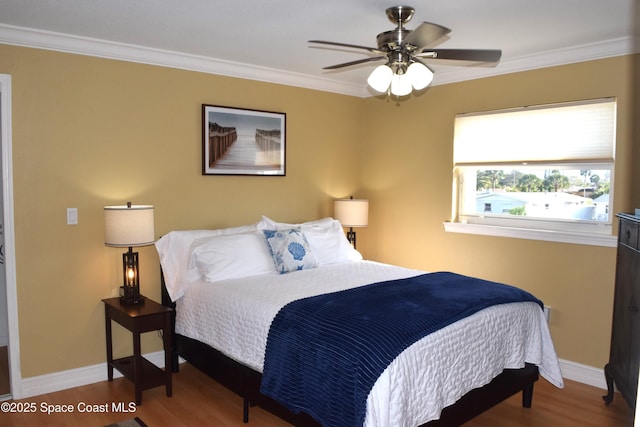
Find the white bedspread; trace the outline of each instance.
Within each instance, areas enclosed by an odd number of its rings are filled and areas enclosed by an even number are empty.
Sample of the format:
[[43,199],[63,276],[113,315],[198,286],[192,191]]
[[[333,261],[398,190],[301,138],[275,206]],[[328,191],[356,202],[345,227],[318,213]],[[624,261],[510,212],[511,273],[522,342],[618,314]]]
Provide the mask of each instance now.
[[[442,409],[453,403],[470,390],[485,385],[506,368],[522,368],[526,362],[538,365],[542,376],[558,387],[564,386],[556,354],[542,310],[534,303],[515,303],[491,307],[429,335],[406,350],[392,362],[374,385],[367,402],[366,426],[415,426],[438,418]],[[207,343],[233,359],[262,372],[269,326],[280,308],[289,302],[301,298],[381,281],[414,276],[425,272],[367,261],[332,265],[283,275],[276,274],[221,281],[214,283],[199,281],[192,283],[183,297],[176,302],[176,333]]]

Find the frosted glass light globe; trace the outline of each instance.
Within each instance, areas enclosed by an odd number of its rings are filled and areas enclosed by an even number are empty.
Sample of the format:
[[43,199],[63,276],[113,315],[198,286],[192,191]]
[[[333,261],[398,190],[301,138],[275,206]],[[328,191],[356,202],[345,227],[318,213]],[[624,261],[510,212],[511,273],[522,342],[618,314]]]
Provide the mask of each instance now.
[[391,84],[391,93],[396,96],[405,96],[410,94],[412,90],[412,85],[410,80],[406,74],[395,74],[392,79]]
[[406,75],[409,79],[412,85],[415,90],[421,90],[425,88],[432,82],[433,78],[433,72],[427,67],[421,63],[415,62],[408,67]]
[[374,90],[381,93],[386,92],[390,85],[392,80],[393,72],[389,66],[385,65],[380,65],[374,69],[367,79],[369,86]]

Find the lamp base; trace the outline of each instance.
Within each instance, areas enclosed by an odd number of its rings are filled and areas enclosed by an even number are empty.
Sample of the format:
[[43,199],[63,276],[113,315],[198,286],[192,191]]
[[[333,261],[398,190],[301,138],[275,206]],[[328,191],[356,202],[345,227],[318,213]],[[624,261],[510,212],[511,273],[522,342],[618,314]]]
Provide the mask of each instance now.
[[130,287],[120,286],[120,303],[123,305],[143,305],[146,298],[138,293],[136,294]]
[[138,296],[137,298],[133,297],[127,297],[121,296],[120,299],[120,303],[123,305],[144,305],[145,300],[145,296]]
[[352,230],[354,229],[351,226],[350,229],[347,233],[347,239],[351,245],[355,250],[356,247],[356,232]]

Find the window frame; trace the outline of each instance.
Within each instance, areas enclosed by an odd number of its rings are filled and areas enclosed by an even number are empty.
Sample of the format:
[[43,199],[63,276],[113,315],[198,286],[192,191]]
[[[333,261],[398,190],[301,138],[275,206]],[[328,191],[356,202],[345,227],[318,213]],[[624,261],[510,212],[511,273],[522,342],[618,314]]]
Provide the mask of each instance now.
[[[611,143],[612,158],[587,160],[575,159],[533,162],[530,166],[527,162],[518,161],[510,162],[474,162],[456,164],[454,159],[452,198],[452,213],[451,220],[444,223],[445,231],[449,232],[539,240],[611,247],[616,247],[616,237],[612,235],[614,218],[611,208],[613,203],[615,166],[615,136],[617,99],[611,97],[585,101],[534,106],[536,110],[574,104],[613,102],[613,137]],[[464,170],[508,168],[516,169],[524,164],[528,167],[537,167],[543,169],[551,169],[555,166],[567,169],[610,170],[609,193],[609,209],[607,221],[539,218],[529,217],[506,216],[499,214],[462,212],[463,182]],[[495,114],[501,111],[492,111],[485,114]],[[516,111],[520,109],[510,109],[502,111]],[[454,138],[454,153],[456,148]],[[485,113],[473,113],[479,115]]]

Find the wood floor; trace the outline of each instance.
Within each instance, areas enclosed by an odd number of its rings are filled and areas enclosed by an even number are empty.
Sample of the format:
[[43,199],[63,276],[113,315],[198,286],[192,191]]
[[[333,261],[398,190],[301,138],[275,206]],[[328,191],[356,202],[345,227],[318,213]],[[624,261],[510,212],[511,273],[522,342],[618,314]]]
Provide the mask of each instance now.
[[[246,426],[242,422],[242,400],[188,364],[182,364],[179,373],[174,375],[173,397],[166,398],[164,387],[144,391],[142,405],[137,407],[133,413],[117,412],[118,405],[127,408],[133,397],[133,385],[127,380],[122,378],[16,401],[5,402],[17,409],[35,405],[35,413],[8,413],[4,410],[0,411],[0,426],[103,426],[138,416],[150,427],[165,426]],[[464,427],[582,427],[586,426],[603,427],[633,427],[633,414],[618,393],[610,406],[605,406],[601,398],[603,390],[567,380],[564,389],[558,389],[541,379],[535,387],[532,409],[522,409],[520,395],[507,400],[468,423]],[[249,427],[276,427],[289,425],[259,408],[251,408]],[[44,405],[70,405],[75,413],[55,413],[48,415],[43,412]],[[80,413],[83,404],[96,405],[96,409],[108,409],[102,413]]]

